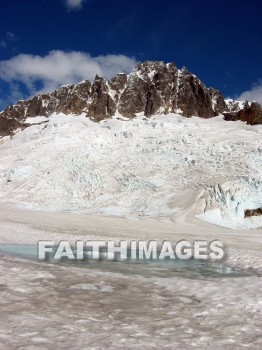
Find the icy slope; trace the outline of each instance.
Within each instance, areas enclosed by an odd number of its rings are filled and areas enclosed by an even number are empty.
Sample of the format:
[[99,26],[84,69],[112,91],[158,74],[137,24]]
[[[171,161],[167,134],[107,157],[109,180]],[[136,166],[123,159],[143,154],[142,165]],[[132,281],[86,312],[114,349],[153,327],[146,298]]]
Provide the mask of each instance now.
[[262,187],[261,180],[249,177],[244,177],[223,183],[222,185],[218,184],[209,188],[206,192],[205,209],[197,216],[200,218],[215,224],[227,227],[251,228],[262,227],[262,223],[261,216],[256,216],[245,218],[245,209],[253,209],[262,208]]
[[[226,122],[220,117],[205,120],[195,117],[187,119],[178,115],[156,116],[147,120],[141,116],[131,120],[108,119],[96,124],[82,116],[68,116],[61,114],[51,116],[49,120],[38,118],[37,123],[18,133],[12,139],[6,138],[0,139],[0,173],[0,201],[36,209],[56,211],[71,211],[112,215],[174,217],[194,204],[198,217],[216,224],[232,227],[262,227],[261,217],[244,219],[242,211],[261,204],[261,183],[262,165],[261,158],[262,144],[261,140],[262,128],[258,126],[250,126],[240,122]],[[222,193],[218,195],[216,188],[223,188]],[[234,196],[233,205],[229,199]]]

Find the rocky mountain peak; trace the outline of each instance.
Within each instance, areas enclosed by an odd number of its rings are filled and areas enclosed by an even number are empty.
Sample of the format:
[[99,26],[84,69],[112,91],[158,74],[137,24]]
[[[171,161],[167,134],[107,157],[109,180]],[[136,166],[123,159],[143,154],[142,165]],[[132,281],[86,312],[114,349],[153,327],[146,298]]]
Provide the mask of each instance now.
[[119,73],[109,81],[97,74],[93,82],[85,80],[75,85],[65,85],[50,93],[45,93],[26,101],[19,101],[16,105],[10,106],[0,113],[0,135],[10,134],[19,128],[27,127],[26,118],[39,116],[48,116],[53,113],[76,114],[85,113],[87,117],[97,122],[117,114],[131,119],[138,113],[143,113],[147,117],[156,114],[179,113],[186,117],[196,116],[207,118],[226,112],[235,114],[231,117],[227,113],[227,119],[234,120],[239,118],[253,124],[252,113],[256,113],[255,123],[261,122],[260,115],[258,111],[259,107],[252,107],[251,111],[239,115],[239,104],[233,101],[228,104],[221,93],[216,89],[208,88],[193,74],[183,67],[180,71],[173,62],[167,63],[160,61],[139,62],[130,74]]
[[244,104],[243,109],[240,110],[234,113],[235,112],[229,112],[224,114],[225,116],[225,120],[230,121],[234,121],[238,120],[245,121],[249,124],[253,125],[262,124],[262,108],[260,104],[256,102],[252,102],[249,106],[249,102],[248,104],[247,100]]

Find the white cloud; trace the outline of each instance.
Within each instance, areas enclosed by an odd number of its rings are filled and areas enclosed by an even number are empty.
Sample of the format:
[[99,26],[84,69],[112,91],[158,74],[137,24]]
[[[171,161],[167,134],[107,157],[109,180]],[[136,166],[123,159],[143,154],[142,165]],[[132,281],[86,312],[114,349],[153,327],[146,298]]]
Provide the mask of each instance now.
[[80,10],[82,8],[83,4],[86,1],[84,0],[65,0],[66,4],[68,10]]
[[236,99],[237,100],[245,100],[252,101],[254,100],[262,104],[262,80],[259,80],[257,83],[253,84],[253,85],[250,90],[245,91],[239,95]]
[[45,91],[51,91],[64,84],[75,83],[85,79],[93,80],[96,74],[102,75],[105,79],[109,79],[113,76],[120,72],[130,72],[136,64],[135,59],[124,55],[109,55],[93,57],[89,53],[75,52],[64,52],[59,50],[55,50],[49,52],[46,56],[42,56],[26,54],[21,54],[5,61],[0,61],[0,79],[10,84],[10,89],[14,83],[17,91],[17,83],[23,83],[26,87],[30,95],[34,95]]

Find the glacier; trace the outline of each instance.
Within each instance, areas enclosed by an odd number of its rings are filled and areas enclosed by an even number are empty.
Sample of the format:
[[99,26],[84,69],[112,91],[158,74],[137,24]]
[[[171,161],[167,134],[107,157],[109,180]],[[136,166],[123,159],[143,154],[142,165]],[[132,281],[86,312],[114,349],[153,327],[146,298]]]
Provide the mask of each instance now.
[[13,137],[1,137],[0,142],[0,154],[1,158],[0,173],[0,202],[7,203],[30,209],[127,217],[153,217],[176,222],[183,213],[190,211],[196,217],[214,224],[232,228],[262,228],[262,216],[244,218],[244,210],[260,208],[262,202],[261,176],[262,172],[262,131],[260,126],[251,126],[241,122],[225,122],[222,116],[206,119],[196,117],[184,118],[177,114],[157,115],[148,119],[139,113],[135,119],[127,120],[118,115],[95,124],[83,115],[65,115],[61,113],[47,117],[28,118],[29,127],[16,133]]

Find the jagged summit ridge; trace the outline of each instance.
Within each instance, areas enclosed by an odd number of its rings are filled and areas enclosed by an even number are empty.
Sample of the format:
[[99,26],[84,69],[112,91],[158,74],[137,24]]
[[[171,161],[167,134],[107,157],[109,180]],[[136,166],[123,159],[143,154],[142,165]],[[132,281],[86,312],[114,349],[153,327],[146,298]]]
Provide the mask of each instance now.
[[75,85],[65,85],[50,93],[45,93],[25,101],[20,101],[16,104],[5,109],[0,115],[0,131],[2,135],[12,133],[15,129],[26,127],[25,121],[27,117],[48,116],[53,113],[76,114],[85,113],[87,117],[97,122],[115,115],[132,118],[138,113],[143,113],[147,117],[156,114],[179,113],[186,117],[197,116],[204,118],[212,117],[224,112],[238,112],[240,108],[233,102],[229,108],[221,93],[216,89],[208,88],[193,74],[184,67],[180,70],[174,63],[165,63],[161,61],[146,61],[138,64],[130,74],[119,73],[108,82],[97,74],[93,82],[85,80]]

